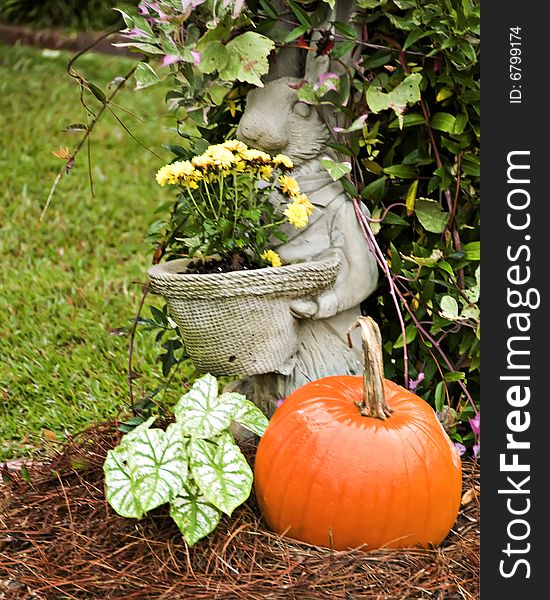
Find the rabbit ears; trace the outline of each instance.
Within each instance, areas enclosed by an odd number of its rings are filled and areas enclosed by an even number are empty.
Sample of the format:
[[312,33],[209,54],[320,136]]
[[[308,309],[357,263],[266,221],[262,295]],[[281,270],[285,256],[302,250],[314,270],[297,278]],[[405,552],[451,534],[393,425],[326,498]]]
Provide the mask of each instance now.
[[[344,73],[344,67],[340,64],[330,60],[329,56],[318,52],[323,40],[334,31],[333,22],[339,22],[349,24],[357,4],[356,0],[337,0],[334,4],[334,8],[330,8],[329,3],[324,3],[326,14],[321,24],[314,29],[309,46],[315,49],[308,50],[300,47],[294,42],[280,49],[270,62],[269,74],[265,77],[266,82],[282,77],[304,78],[310,81],[318,81],[321,75],[330,71],[340,74]],[[272,3],[281,14],[288,10],[285,0],[273,0]],[[351,64],[351,57],[349,52],[340,59],[344,64]],[[289,31],[294,27],[291,23],[287,26]]]

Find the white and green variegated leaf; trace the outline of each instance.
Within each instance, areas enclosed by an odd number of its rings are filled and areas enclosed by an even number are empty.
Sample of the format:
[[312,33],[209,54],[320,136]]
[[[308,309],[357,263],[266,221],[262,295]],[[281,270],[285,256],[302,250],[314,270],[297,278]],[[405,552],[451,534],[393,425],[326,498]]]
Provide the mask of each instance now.
[[231,435],[227,434],[219,437],[216,443],[201,439],[192,439],[189,444],[189,456],[191,473],[205,498],[222,511],[228,515],[248,498],[252,487],[253,473],[244,456],[234,442]]
[[241,406],[233,418],[233,420],[237,422],[244,427],[261,437],[265,431],[269,422],[265,415],[250,401],[245,399],[242,402]]
[[135,496],[139,501],[144,511],[148,511],[170,501],[182,489],[188,474],[187,458],[183,439],[176,428],[168,428],[166,433],[159,429],[146,429],[131,440],[131,444],[125,448],[128,454],[128,466]]
[[218,396],[218,386],[216,378],[209,374],[207,374],[195,382],[190,391],[183,396],[175,407],[176,420],[181,426],[185,434],[195,438],[210,438],[215,437],[228,428],[234,416],[243,397],[235,393],[228,393]]
[[157,416],[152,416],[145,421],[137,426],[132,430],[124,435],[118,447],[123,448],[128,447],[131,443],[132,439],[140,436],[143,431],[150,428],[157,418]]
[[134,492],[134,485],[130,475],[128,467],[126,463],[127,455],[124,449],[120,447],[108,451],[103,467],[105,478],[106,498],[108,502],[119,515],[132,518],[141,518],[145,512]]
[[219,523],[222,513],[202,496],[195,494],[191,489],[183,488],[178,495],[170,502],[170,514],[176,523],[188,545],[191,547],[199,540],[211,533]]

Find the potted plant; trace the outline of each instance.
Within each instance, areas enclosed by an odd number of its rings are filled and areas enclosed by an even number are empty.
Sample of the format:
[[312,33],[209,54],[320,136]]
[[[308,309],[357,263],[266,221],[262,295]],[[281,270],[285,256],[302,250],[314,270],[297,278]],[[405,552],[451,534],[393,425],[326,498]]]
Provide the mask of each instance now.
[[287,230],[305,228],[315,209],[290,173],[294,166],[290,158],[282,154],[274,155],[250,148],[238,139],[208,146],[203,154],[165,165],[157,172],[156,179],[161,186],[172,185],[178,190],[177,199],[164,226],[169,228],[170,260],[152,266],[149,270],[151,289],[164,297],[172,317],[178,326],[189,355],[199,370],[217,375],[252,375],[271,372],[288,373],[298,344],[294,320],[289,307],[290,301],[318,294],[333,284],[338,273],[339,261],[334,255],[314,261],[284,265],[271,245],[287,240]]

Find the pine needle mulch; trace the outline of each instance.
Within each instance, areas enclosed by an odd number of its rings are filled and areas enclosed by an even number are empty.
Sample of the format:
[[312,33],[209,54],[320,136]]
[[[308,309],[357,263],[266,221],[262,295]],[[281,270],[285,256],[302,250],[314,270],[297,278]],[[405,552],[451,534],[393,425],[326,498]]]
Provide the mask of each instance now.
[[[149,599],[244,600],[310,599],[351,600],[362,598],[382,600],[459,599],[473,600],[479,598],[479,465],[466,459],[463,464],[463,504],[454,528],[440,547],[433,549],[332,551],[296,542],[270,533],[263,524],[253,496],[229,518],[224,518],[215,532],[189,549],[165,508],[161,507],[139,521],[118,516],[104,500],[102,464],[107,450],[119,442],[115,423],[107,423],[87,430],[66,443],[52,459],[20,469],[4,465],[0,494],[0,599],[104,599],[145,600]],[[252,464],[255,448],[250,446],[242,448]]]

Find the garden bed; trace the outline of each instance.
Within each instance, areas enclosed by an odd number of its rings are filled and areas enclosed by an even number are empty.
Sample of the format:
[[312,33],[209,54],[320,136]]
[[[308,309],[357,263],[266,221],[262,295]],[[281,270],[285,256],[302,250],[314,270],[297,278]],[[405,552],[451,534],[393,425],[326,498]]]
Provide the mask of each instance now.
[[[401,599],[473,599],[479,597],[479,465],[469,460],[463,462],[463,502],[456,524],[441,546],[434,549],[333,551],[303,544],[270,533],[263,525],[253,496],[229,518],[224,518],[214,533],[189,549],[167,511],[161,507],[140,521],[119,517],[107,504],[104,497],[102,464],[107,451],[119,442],[115,423],[106,423],[83,432],[66,443],[52,459],[27,465],[4,465],[2,495],[0,503],[0,597],[19,599],[94,598],[136,600],[171,598],[261,600],[270,599],[346,599],[365,598],[394,600]],[[254,460],[255,446],[242,447],[250,463]]]

